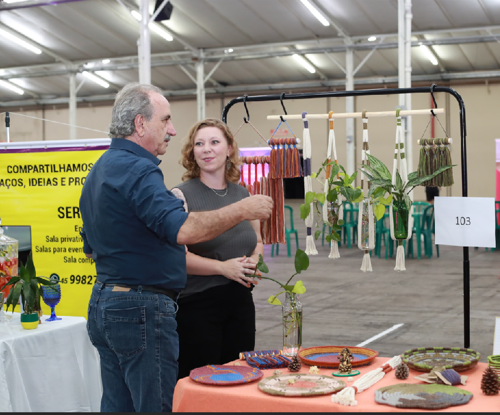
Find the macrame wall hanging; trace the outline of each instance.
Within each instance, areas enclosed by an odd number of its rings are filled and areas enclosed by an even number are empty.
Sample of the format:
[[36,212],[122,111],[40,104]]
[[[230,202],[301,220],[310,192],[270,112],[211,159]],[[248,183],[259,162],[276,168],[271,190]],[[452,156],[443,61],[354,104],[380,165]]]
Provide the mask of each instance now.
[[[400,271],[405,271],[405,254],[403,241],[411,238],[413,224],[412,207],[412,191],[408,196],[410,203],[409,208],[405,199],[399,201],[394,198],[390,206],[390,230],[392,240],[397,241],[396,263],[395,270]],[[403,133],[401,122],[400,109],[398,108],[396,112],[397,126],[396,131],[395,148],[392,178],[392,184],[396,185],[398,179],[397,174],[398,172],[403,184],[408,181],[407,162],[405,156]],[[399,161],[399,170],[398,167],[398,159]]]
[[[364,272],[373,272],[369,251],[374,249],[375,245],[375,219],[373,209],[373,205],[368,197],[366,197],[359,203],[358,224],[358,248],[364,251],[362,265],[360,269]],[[363,131],[362,165],[370,165],[370,163],[367,159],[367,154],[370,154],[368,142],[368,119],[366,115],[366,110],[362,111]],[[370,188],[370,181],[361,170],[361,189],[364,194],[365,184],[368,191]]]
[[[338,220],[339,219],[343,218],[343,206],[340,191],[336,201],[332,202],[325,201],[322,209],[323,221],[337,224]],[[338,163],[334,128],[333,111],[330,111],[328,116],[329,120],[329,132],[327,150],[327,158],[329,164],[332,160]],[[331,244],[330,253],[328,258],[335,259],[340,258],[340,255],[337,241],[332,239],[330,243]],[[329,188],[328,182],[331,176],[331,166],[327,164],[326,173],[326,178],[324,188],[325,195],[328,194]]]
[[[429,121],[425,129],[421,139],[416,142],[422,146],[419,154],[418,173],[418,177],[421,177],[432,174],[441,167],[453,164],[451,157],[450,146],[452,142],[437,116],[433,114],[433,116]],[[421,186],[434,187],[447,187],[454,184],[452,169],[447,169],[432,179],[421,184]],[[436,119],[444,132],[446,138],[437,138],[423,139],[432,119]]]
[[[304,197],[308,192],[313,190],[312,186],[311,171],[311,157],[312,151],[310,134],[307,117],[306,119],[307,112],[302,112],[302,118],[304,126],[303,135],[303,164],[304,186],[305,190]],[[306,217],[305,222],[307,232],[306,241],[306,248],[305,253],[308,255],[317,255],[318,253],[314,242],[314,238],[312,234],[312,226],[314,222],[314,213],[313,204],[311,201],[309,215]]]

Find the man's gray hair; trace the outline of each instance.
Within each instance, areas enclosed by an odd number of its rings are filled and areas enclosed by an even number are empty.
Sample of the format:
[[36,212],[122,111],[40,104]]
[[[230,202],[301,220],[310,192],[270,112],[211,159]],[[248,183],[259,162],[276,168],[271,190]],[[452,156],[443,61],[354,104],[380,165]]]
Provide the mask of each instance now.
[[150,121],[154,110],[150,100],[150,92],[155,92],[162,95],[162,91],[153,85],[136,83],[129,83],[118,92],[112,111],[112,118],[108,134],[110,138],[123,138],[132,135],[135,131],[135,119],[138,114],[143,115],[146,120]]

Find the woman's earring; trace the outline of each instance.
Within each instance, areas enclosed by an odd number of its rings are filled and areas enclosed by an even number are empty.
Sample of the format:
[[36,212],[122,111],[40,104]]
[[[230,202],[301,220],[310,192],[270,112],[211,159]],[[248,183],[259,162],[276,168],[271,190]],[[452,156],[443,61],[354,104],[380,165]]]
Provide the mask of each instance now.
[[226,164],[226,168],[228,171],[231,167],[232,162],[231,161],[229,157],[227,156]]

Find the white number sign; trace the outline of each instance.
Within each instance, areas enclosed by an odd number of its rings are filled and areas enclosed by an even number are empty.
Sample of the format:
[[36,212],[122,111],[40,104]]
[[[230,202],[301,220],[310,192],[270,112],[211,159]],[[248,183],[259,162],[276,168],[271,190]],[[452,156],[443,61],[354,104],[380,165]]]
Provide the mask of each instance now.
[[434,201],[435,211],[435,243],[438,245],[446,245],[468,247],[495,247],[495,203],[494,198],[466,197],[436,197]]

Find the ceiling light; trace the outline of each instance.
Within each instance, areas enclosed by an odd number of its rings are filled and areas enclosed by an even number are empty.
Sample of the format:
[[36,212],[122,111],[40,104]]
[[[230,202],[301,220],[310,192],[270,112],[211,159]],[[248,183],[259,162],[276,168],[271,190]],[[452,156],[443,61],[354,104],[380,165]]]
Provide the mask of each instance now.
[[103,64],[107,64],[110,63],[110,59],[103,59],[102,62]]
[[375,36],[370,36],[368,39],[369,42],[372,42],[376,40],[378,38]]
[[307,61],[301,56],[297,54],[293,54],[292,56],[306,69],[311,73],[315,73],[316,71],[314,67]]
[[330,24],[324,15],[313,5],[308,1],[310,0],[301,0],[301,1],[308,10],[325,26],[329,26]]
[[0,35],[29,50],[36,54],[41,54],[42,52],[41,50],[27,42],[8,32],[2,29],[0,29]]
[[424,53],[425,55],[430,61],[433,65],[438,65],[438,62],[436,58],[429,48],[425,45],[421,44],[420,47],[420,48]]
[[173,41],[173,37],[167,32],[162,29],[155,24],[151,23],[150,25],[149,23],[149,28],[156,33],[168,41]]
[[[168,41],[173,41],[173,38],[169,33],[162,29],[158,26],[156,24],[150,23],[149,26],[150,29]],[[135,19],[141,22],[142,18],[142,17],[140,13],[134,10],[130,12]]]
[[232,53],[233,51],[233,49],[231,48],[227,49],[226,50],[225,48],[224,53],[228,54],[226,53]]
[[82,74],[87,78],[91,80],[96,83],[105,88],[107,88],[109,87],[109,83],[108,83],[99,77],[89,72],[85,71],[83,71]]
[[24,93],[24,91],[20,88],[17,87],[9,82],[2,80],[0,80],[0,85],[17,93],[21,95],[25,94]]
[[130,12],[135,19],[139,21],[143,20],[142,19],[142,17],[140,13],[134,10],[130,10],[132,11]]

